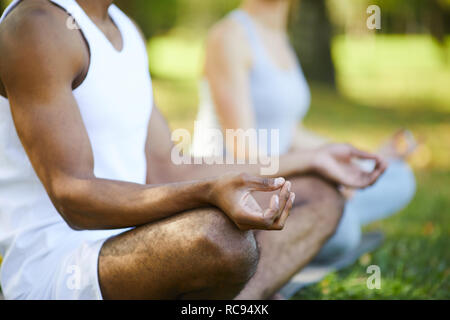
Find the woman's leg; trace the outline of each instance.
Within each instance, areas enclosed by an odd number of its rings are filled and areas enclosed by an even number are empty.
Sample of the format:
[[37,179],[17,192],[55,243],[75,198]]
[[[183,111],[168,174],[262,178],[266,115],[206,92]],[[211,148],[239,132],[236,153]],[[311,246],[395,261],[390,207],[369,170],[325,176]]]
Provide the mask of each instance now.
[[331,260],[346,253],[355,250],[359,245],[361,238],[361,227],[357,211],[356,213],[347,203],[344,210],[343,216],[335,233],[325,244],[321,249],[315,259],[316,262]]
[[408,164],[401,160],[392,160],[388,168],[375,185],[365,189],[356,191],[352,198],[346,204],[343,216],[335,234],[330,238],[321,250],[316,258],[316,261],[331,259],[353,250],[359,245],[361,237],[361,227],[370,223],[387,217],[399,211],[407,205],[412,199],[415,193],[416,185],[414,175]]
[[348,202],[347,206],[353,211],[358,212],[359,221],[362,226],[378,220],[383,219],[399,211],[408,205],[415,193],[416,187],[415,177],[411,169],[407,163],[401,160],[392,160],[388,168],[375,185],[365,189],[357,191],[352,199]]

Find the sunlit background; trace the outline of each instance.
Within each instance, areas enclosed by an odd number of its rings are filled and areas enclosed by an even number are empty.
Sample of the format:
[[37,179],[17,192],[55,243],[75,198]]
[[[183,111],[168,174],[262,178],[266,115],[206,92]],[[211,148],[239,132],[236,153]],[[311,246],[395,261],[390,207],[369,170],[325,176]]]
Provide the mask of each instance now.
[[[351,142],[362,148],[372,149],[399,128],[409,128],[422,143],[411,161],[417,175],[418,191],[414,201],[403,211],[385,221],[372,225],[370,229],[384,229],[387,239],[380,249],[364,256],[349,269],[331,274],[318,284],[302,291],[294,297],[300,299],[420,299],[450,299],[450,289],[450,145],[450,0],[303,0],[294,4],[290,27],[292,39],[312,89],[312,107],[304,123],[307,127],[338,141]],[[140,24],[148,40],[150,68],[153,79],[156,103],[166,116],[173,129],[182,127],[192,131],[198,103],[198,82],[202,75],[204,41],[209,27],[240,3],[236,0],[123,0],[116,2]],[[380,265],[382,280],[382,290],[369,290],[366,286],[366,267],[371,264]],[[381,30],[369,30],[366,25],[368,5],[380,5],[382,19]],[[0,0],[1,12],[9,1]]]

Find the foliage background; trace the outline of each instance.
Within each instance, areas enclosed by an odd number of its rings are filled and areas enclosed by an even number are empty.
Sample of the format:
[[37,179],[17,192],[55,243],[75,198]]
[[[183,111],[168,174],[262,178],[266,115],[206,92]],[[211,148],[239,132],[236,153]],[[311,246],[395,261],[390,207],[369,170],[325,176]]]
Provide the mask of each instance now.
[[[364,256],[350,268],[330,275],[318,284],[301,291],[295,299],[450,299],[450,217],[450,0],[304,0],[294,2],[290,26],[291,37],[311,86],[313,99],[310,112],[305,121],[306,126],[339,141],[351,142],[362,148],[373,149],[399,127],[408,127],[423,143],[411,161],[417,177],[418,185],[417,195],[409,206],[391,218],[374,224],[367,229],[383,229],[386,234],[385,244],[373,253]],[[210,26],[239,4],[239,0],[121,0],[116,2],[139,23],[148,39],[150,70],[153,77],[156,102],[168,119],[172,128],[182,127],[192,130],[198,103],[197,84],[202,75],[204,39]],[[371,4],[380,5],[382,15],[382,29],[375,32],[366,28],[366,8]],[[382,290],[368,290],[365,284],[367,278],[366,267],[370,264],[380,265],[382,275]],[[9,0],[0,0],[0,12],[6,5]]]

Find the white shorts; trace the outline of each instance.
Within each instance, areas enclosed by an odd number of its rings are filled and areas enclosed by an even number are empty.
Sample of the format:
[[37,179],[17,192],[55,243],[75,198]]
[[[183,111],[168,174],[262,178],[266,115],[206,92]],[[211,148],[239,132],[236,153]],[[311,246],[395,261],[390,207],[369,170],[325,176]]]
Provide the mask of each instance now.
[[47,251],[36,254],[27,250],[21,253],[23,263],[14,270],[14,266],[18,265],[16,260],[9,264],[7,256],[2,266],[2,280],[3,292],[6,299],[47,300],[102,300],[102,295],[99,283],[98,272],[98,262],[100,250],[106,240],[129,229],[106,231],[86,231],[69,233],[66,240],[57,247]]
[[72,251],[67,253],[63,258],[61,263],[50,282],[49,285],[52,289],[49,295],[41,298],[46,299],[81,300],[101,300],[102,296],[99,283],[98,272],[98,260],[100,251],[104,243],[108,239],[102,239],[92,242],[83,242],[79,247]]

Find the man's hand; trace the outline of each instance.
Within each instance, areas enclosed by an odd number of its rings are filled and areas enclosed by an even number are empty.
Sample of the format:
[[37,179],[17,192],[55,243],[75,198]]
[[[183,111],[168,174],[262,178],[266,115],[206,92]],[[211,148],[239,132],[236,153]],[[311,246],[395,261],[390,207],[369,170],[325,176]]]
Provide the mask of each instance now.
[[[291,183],[282,178],[275,179],[255,177],[245,174],[228,174],[218,179],[218,180],[213,188],[211,197],[215,205],[227,214],[227,215],[236,225],[239,229],[244,230],[258,229],[265,230],[279,230],[283,229],[296,195],[290,191]],[[262,209],[250,193],[253,191],[265,191],[267,192],[280,190],[279,195],[273,195],[270,202],[270,207],[266,209]]]
[[[344,186],[355,188],[364,188],[373,184],[385,170],[387,167],[387,163],[380,157],[376,155],[361,151],[348,144],[330,144],[317,149],[315,154],[313,164],[314,167],[317,172],[324,177]],[[353,161],[358,159],[373,160],[375,161],[375,168],[370,172],[363,170],[358,164]]]

